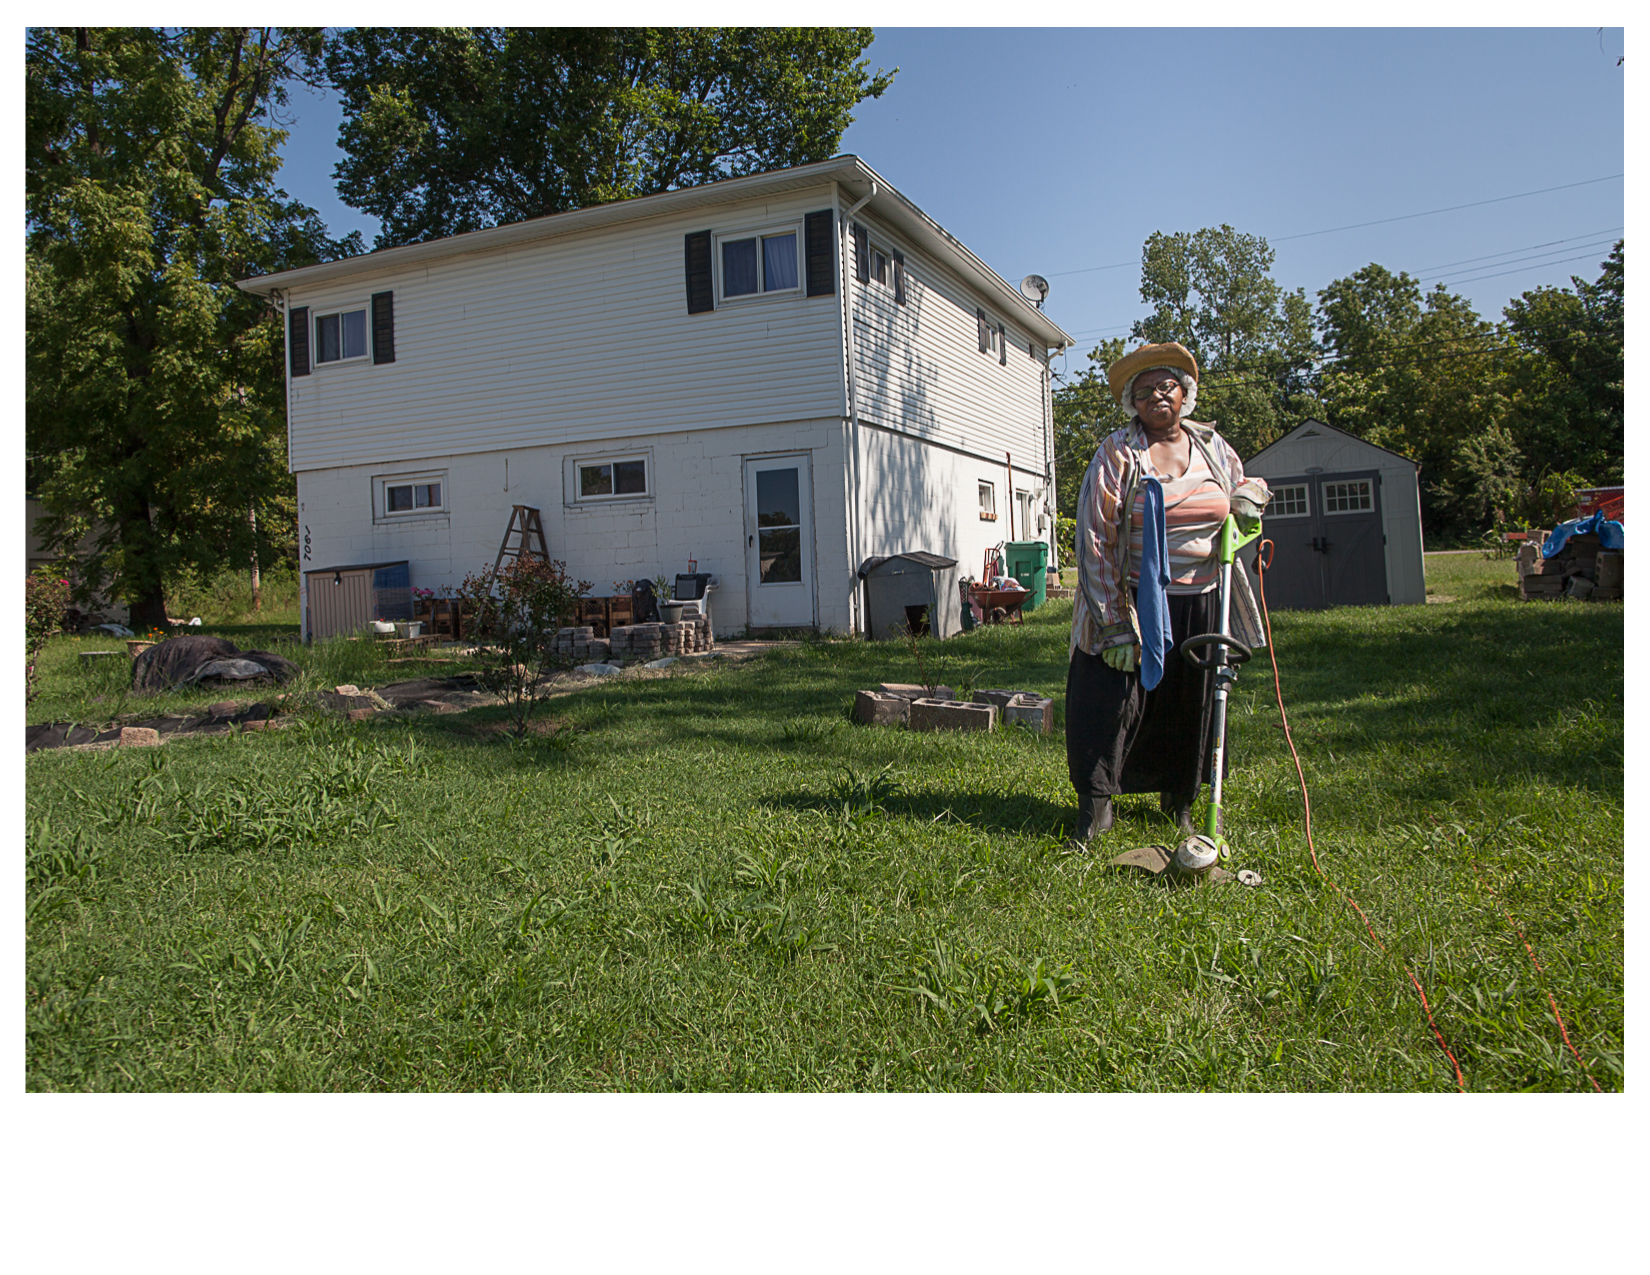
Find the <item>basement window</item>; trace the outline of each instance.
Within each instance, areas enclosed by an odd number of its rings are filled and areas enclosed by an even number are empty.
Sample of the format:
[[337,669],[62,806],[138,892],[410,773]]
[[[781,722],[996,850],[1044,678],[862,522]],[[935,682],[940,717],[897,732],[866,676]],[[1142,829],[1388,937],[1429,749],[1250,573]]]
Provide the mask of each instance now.
[[577,466],[577,500],[582,501],[631,496],[644,496],[648,494],[646,457],[625,458],[612,458],[579,462]]
[[994,486],[992,482],[981,480],[978,485],[979,497],[979,516],[981,521],[996,521],[997,515],[995,507]]
[[316,364],[364,359],[369,355],[368,339],[367,308],[360,308],[315,315],[314,320],[314,347]]
[[445,471],[374,478],[374,511],[376,519],[385,520],[425,517],[447,513]]

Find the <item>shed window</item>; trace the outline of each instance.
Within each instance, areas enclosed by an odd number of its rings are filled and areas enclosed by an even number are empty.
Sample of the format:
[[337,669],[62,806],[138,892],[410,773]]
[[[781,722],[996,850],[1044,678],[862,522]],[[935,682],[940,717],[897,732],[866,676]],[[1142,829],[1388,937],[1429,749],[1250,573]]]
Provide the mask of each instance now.
[[1305,517],[1310,515],[1309,498],[1309,485],[1302,484],[1276,487],[1272,500],[1267,509],[1266,514],[1268,518],[1282,518]]
[[625,496],[639,496],[648,494],[646,458],[639,457],[623,459],[608,459],[578,463],[578,492],[580,500]]
[[994,485],[988,481],[982,480],[978,483],[980,519],[986,521],[995,521],[997,517],[995,506]]
[[367,309],[353,309],[315,316],[314,360],[317,364],[366,358],[369,352],[367,338]]
[[1371,483],[1368,479],[1342,482],[1323,483],[1324,514],[1341,514],[1373,510]]

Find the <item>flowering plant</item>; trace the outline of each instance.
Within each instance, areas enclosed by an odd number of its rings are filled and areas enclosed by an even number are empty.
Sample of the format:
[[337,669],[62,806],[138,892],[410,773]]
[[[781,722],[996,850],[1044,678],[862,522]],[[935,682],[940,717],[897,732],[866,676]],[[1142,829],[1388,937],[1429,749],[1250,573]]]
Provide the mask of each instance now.
[[435,595],[434,590],[423,588],[414,588],[412,591],[414,597],[422,601],[427,601],[433,599]]

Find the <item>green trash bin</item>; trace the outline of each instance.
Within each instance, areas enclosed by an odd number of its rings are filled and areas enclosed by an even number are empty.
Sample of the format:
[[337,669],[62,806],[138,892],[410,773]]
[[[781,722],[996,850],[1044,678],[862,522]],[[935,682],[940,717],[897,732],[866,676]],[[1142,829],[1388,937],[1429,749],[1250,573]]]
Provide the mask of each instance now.
[[1005,574],[1017,580],[1031,591],[1031,596],[1023,605],[1023,609],[1034,609],[1046,603],[1049,545],[1043,541],[1006,542],[1003,550]]

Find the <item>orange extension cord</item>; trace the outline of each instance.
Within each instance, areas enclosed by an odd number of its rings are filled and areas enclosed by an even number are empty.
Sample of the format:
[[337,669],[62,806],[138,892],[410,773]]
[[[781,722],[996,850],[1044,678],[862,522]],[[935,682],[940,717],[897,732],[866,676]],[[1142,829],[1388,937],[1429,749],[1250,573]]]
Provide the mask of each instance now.
[[[1384,955],[1393,956],[1376,934],[1367,916],[1352,896],[1324,872],[1317,858],[1311,828],[1310,800],[1302,766],[1292,738],[1281,694],[1281,685],[1271,633],[1269,611],[1266,606],[1264,583],[1265,571],[1272,558],[1273,542],[1264,539],[1258,548],[1256,560],[1268,649],[1274,675],[1274,684],[1282,725],[1297,771],[1303,799],[1305,833],[1313,865],[1321,877],[1357,912],[1372,940]],[[1458,1091],[1465,1092],[1464,1080],[1459,1063],[1449,1048],[1435,1021],[1424,988],[1404,961],[1397,961],[1416,991],[1438,1044],[1453,1065]]]
[[[1501,898],[1485,879],[1476,864],[1468,861],[1483,888],[1496,900],[1509,924],[1518,936],[1538,973],[1545,977],[1545,970],[1536,957],[1532,945],[1517,924]],[[1574,1057],[1596,1092],[1604,1092],[1572,1042],[1555,997],[1550,989],[1544,988],[1565,1045]]]

